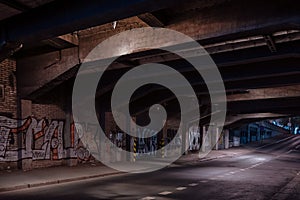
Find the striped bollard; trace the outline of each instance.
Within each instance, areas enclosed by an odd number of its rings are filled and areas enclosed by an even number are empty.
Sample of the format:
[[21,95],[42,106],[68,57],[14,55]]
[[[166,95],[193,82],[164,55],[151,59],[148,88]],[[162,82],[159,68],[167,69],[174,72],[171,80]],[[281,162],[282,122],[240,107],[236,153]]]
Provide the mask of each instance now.
[[161,139],[161,157],[164,158],[165,156],[165,144],[164,139],[165,138]]
[[136,160],[137,152],[137,139],[138,138],[134,137],[133,148],[133,162],[137,161]]

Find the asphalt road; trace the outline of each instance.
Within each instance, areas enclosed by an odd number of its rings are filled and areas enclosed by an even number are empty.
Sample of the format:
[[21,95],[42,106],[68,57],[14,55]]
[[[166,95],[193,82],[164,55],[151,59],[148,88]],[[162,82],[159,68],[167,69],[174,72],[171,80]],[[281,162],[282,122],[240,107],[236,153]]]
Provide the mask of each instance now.
[[191,165],[172,166],[156,172],[141,174],[126,174],[69,183],[22,190],[3,193],[0,194],[0,200],[20,199],[29,200],[51,200],[64,200],[68,199],[77,200],[90,199],[94,200],[99,199],[181,199],[191,200],[208,199],[252,199],[284,199],[293,200],[300,199],[300,136],[294,136],[286,140],[276,142],[257,149],[251,153],[234,157],[202,162]]

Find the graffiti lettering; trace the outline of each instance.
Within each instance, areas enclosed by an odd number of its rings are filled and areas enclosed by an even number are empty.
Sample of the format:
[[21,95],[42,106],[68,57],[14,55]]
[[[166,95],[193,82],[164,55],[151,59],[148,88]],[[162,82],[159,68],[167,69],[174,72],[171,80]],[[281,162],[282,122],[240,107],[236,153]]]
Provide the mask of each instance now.
[[[23,139],[22,144],[21,151],[22,155],[22,159],[27,158],[31,158],[34,160],[58,160],[69,157],[73,158],[77,158],[77,154],[79,160],[88,160],[90,157],[88,150],[81,146],[80,139],[74,128],[74,124],[71,124],[71,135],[72,147],[67,149],[63,148],[63,139],[64,121],[58,120],[53,120],[49,121],[45,119],[38,120],[32,117],[23,120],[11,119],[6,117],[0,116],[0,161],[16,161],[19,159],[18,154],[19,146],[11,141],[17,139],[17,134],[22,134]],[[68,150],[71,153],[67,153]]]

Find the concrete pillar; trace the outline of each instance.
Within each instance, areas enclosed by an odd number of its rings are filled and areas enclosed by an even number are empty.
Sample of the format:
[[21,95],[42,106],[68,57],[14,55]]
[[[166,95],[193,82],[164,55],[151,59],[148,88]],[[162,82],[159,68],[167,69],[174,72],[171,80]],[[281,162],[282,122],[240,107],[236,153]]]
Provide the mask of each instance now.
[[[31,116],[32,114],[32,102],[29,100],[21,100],[21,119],[19,119],[20,125],[18,125],[20,128],[21,124],[21,120]],[[24,159],[23,160],[22,150],[20,150],[18,153],[18,166],[23,170],[27,171],[32,169],[32,158]],[[26,137],[25,140],[26,140],[25,145],[25,151],[32,151],[32,137]],[[18,134],[18,145],[19,149],[22,149],[24,148],[23,143],[23,134]],[[28,145],[29,143],[29,147]]]
[[21,110],[22,108],[21,113],[21,118],[24,119],[32,115],[32,102],[29,100],[21,100],[21,108],[22,106]]
[[225,139],[224,143],[225,141],[225,149],[229,149],[229,131],[230,130],[226,129],[224,131]]
[[[127,143],[125,144],[130,146],[128,147],[129,146],[125,147],[130,150],[131,153],[132,151],[131,157],[126,159],[132,160],[130,161],[134,162],[136,161],[137,151],[137,138],[134,137],[129,135],[128,133],[127,135],[127,139],[126,137]],[[129,124],[131,133],[136,133],[137,131],[136,122],[136,118],[134,115],[132,118],[132,123],[128,122]],[[130,121],[129,118],[128,121]]]
[[181,122],[183,123],[182,126],[182,151],[181,149],[182,155],[186,155],[188,151],[186,151],[187,144],[190,144],[186,142],[188,142],[188,126],[186,122]]
[[208,137],[210,141],[209,140],[210,147],[211,149],[218,150],[218,138],[219,140],[218,128],[214,125],[210,125],[211,129],[212,130],[208,133],[209,135],[209,137]]
[[168,120],[166,120],[164,124],[163,131],[162,129],[163,133],[163,139],[167,138],[168,122]]
[[256,140],[259,141],[260,141],[260,126],[259,126],[257,131]]
[[214,132],[213,136],[214,138],[213,139],[215,140],[213,140],[215,144],[215,148],[213,149],[218,150],[219,150],[219,135],[220,137],[219,128],[217,127],[215,129],[214,127]]
[[247,136],[247,143],[251,142],[251,138],[250,125],[248,125],[247,128],[248,135]]
[[[72,136],[72,134],[75,134],[75,129],[73,133],[71,133],[71,129],[72,117],[71,111],[67,110],[66,112],[66,116],[64,128],[64,136],[63,134],[64,143],[65,147],[73,147],[74,149],[74,142],[75,136]],[[66,152],[69,159],[66,160],[66,165],[69,166],[76,166],[78,162],[77,158],[72,158],[71,154],[72,153],[70,152],[74,150],[71,148],[67,148]]]
[[168,156],[171,152],[172,151],[168,152],[168,150],[169,149],[165,148],[167,140],[166,141],[167,136],[168,126],[168,120],[164,121],[163,122],[162,137],[161,142],[160,140],[162,148],[161,149],[162,158],[164,158]]
[[202,129],[202,140],[201,151],[204,152],[205,152],[206,147],[206,143],[207,131],[205,126],[203,126]]

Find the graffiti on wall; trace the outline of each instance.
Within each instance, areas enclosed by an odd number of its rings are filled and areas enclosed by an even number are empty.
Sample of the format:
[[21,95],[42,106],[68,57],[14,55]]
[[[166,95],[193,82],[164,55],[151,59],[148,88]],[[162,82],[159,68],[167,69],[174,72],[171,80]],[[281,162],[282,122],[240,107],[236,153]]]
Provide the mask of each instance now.
[[[20,159],[32,158],[32,160],[58,160],[66,158],[78,158],[83,160],[87,160],[90,158],[90,154],[87,149],[84,148],[80,142],[80,136],[73,130],[74,126],[71,123],[71,134],[72,146],[68,148],[65,148],[63,143],[64,121],[60,120],[51,120],[43,119],[39,120],[32,117],[22,120],[13,119],[1,116],[0,117],[0,161],[16,161]],[[21,144],[16,141],[22,140]]]
[[197,126],[193,126],[189,128],[189,150],[199,150],[200,148],[200,134],[199,127]]
[[146,129],[147,128],[141,129],[138,128],[137,130],[138,134],[137,151],[137,155],[140,156],[144,155],[144,154],[148,155],[152,155],[154,156],[156,155],[156,151],[158,148],[157,134],[153,135],[155,136],[149,137],[149,136],[154,134],[155,132],[154,130]]

